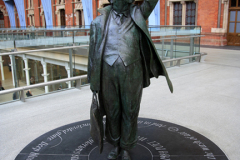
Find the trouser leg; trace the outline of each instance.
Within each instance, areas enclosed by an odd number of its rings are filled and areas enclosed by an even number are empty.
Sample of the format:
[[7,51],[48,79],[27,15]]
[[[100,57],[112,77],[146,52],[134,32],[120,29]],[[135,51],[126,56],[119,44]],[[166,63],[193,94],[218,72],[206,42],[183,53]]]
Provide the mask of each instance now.
[[135,146],[137,141],[137,122],[142,94],[143,86],[143,78],[142,65],[141,61],[138,61],[126,67],[126,72],[125,70],[126,76],[121,78],[120,82],[120,90],[122,107],[121,124],[121,135],[120,144],[121,148],[126,149],[124,150],[129,150]]
[[116,69],[117,69],[115,65],[111,66],[110,67],[107,63],[103,62],[102,76],[102,80],[101,85],[102,83],[101,89],[101,93],[102,103],[104,107],[106,115],[106,125],[105,132],[106,140],[111,144],[115,146],[119,146],[121,130],[121,119],[120,100],[118,80],[116,76],[117,72]]
[[136,62],[126,67],[125,67],[120,58],[114,63],[113,67],[104,62],[103,66],[102,75],[102,82],[101,96],[103,100],[103,103],[106,114],[106,127],[105,134],[108,142],[116,146],[120,144],[121,148],[128,150],[134,147],[137,141],[137,121],[139,110],[142,93],[143,84],[142,79],[143,81],[142,66],[141,61]]

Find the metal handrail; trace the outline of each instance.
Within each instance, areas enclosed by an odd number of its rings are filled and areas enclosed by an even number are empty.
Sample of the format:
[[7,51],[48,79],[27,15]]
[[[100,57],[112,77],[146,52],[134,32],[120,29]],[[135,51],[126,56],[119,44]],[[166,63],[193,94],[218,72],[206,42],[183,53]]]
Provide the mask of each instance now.
[[150,28],[151,26],[151,28],[156,27],[160,27],[158,28],[165,27],[200,27],[202,26],[190,25],[159,25],[161,26],[157,25],[151,25],[147,26]]
[[[0,35],[9,34],[13,34],[28,33],[35,33],[50,32],[66,31],[77,31],[86,30],[90,30],[90,28],[78,28],[68,29],[70,28],[63,29],[57,28],[51,29],[47,29],[47,28],[44,30],[38,30],[38,28],[33,28],[36,30],[32,30],[32,28],[28,28],[24,29],[20,29],[16,30],[12,29],[12,30],[10,29],[5,31],[18,31],[16,32],[10,32],[0,33]],[[179,25],[170,25],[172,26],[166,25],[162,26],[156,25],[157,26],[151,25],[149,25],[148,28],[161,28],[166,27],[170,28],[175,27],[200,27],[202,26],[186,25],[183,26]],[[21,31],[23,32],[18,32]]]
[[[167,57],[168,53],[170,50],[171,49],[162,49],[164,50],[160,49],[156,49],[162,51],[167,51],[165,53],[165,57]],[[173,50],[173,52],[187,53],[189,53],[189,51]],[[193,55],[197,54],[201,54],[198,52],[194,52]]]
[[76,88],[81,89],[81,79],[87,78],[87,75],[81,75],[83,76],[79,76],[68,78],[47,82],[36,84],[31,85],[22,87],[15,88],[1,91],[0,94],[0,95],[9,94],[7,93],[12,93],[16,92],[21,91],[21,93],[20,100],[24,102],[25,102],[25,97],[24,90],[33,89],[31,88],[36,88],[44,86],[52,85],[61,83],[66,82],[72,81],[76,80]]
[[169,62],[176,61],[184,59],[192,58],[196,57],[200,57],[208,54],[206,53],[199,53],[201,54],[188,56],[177,58],[166,60],[161,61],[164,63]]
[[45,51],[58,50],[67,49],[80,48],[90,46],[88,45],[83,45],[79,46],[74,46],[62,47],[52,48],[42,49],[34,50],[20,51],[12,52],[0,53],[0,56],[11,55],[23,54],[28,53],[38,52]]
[[[57,30],[59,29],[53,30],[37,30],[33,31],[25,30],[17,30],[17,32],[10,32],[0,33],[0,35],[11,34],[18,34],[27,33],[25,34],[30,33],[39,33],[48,32],[52,32],[67,31],[65,32],[70,31],[78,31],[85,30],[89,30],[91,29],[79,28],[77,29],[69,29],[65,30],[61,29]],[[22,31],[23,32],[18,32],[18,31]]]
[[156,39],[152,39],[152,41],[159,40],[166,40],[179,39],[193,38],[205,37],[204,36],[206,35],[196,35],[192,36],[188,36],[180,37],[173,36],[175,37],[164,38]]
[[177,61],[176,66],[179,66],[179,68],[181,64],[180,63],[181,60],[191,58],[197,57],[196,61],[200,62],[201,61],[201,57],[207,55],[207,53],[199,53],[198,55],[194,55],[188,56],[177,58],[166,60],[161,61],[164,63],[169,62]]

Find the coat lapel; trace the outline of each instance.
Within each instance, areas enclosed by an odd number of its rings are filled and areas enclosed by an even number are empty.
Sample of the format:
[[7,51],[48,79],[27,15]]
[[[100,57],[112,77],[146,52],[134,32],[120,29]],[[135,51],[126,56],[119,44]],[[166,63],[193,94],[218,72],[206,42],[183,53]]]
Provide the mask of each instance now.
[[98,50],[98,52],[101,56],[103,51],[103,50],[105,46],[106,38],[107,34],[108,34],[109,18],[108,19],[111,10],[112,8],[112,6],[108,6],[104,8],[98,10],[102,17],[102,23],[100,23],[101,33],[100,32],[102,39],[100,41],[101,44]]

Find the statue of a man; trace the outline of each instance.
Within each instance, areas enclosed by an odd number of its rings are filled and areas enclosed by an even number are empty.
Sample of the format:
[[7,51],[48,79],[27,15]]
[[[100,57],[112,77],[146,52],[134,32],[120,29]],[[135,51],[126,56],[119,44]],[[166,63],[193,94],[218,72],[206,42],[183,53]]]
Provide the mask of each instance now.
[[98,11],[102,14],[92,21],[90,33],[89,59],[88,66],[88,78],[91,90],[98,93],[101,105],[104,108],[106,116],[106,122],[105,135],[108,142],[113,145],[113,150],[108,154],[108,159],[117,159],[121,153],[122,160],[130,160],[129,150],[133,148],[137,142],[137,121],[143,88],[150,86],[150,78],[154,77],[158,78],[159,74],[165,76],[171,92],[173,92],[173,87],[166,70],[161,60],[151,39],[146,22],[148,18],[158,1],[159,0],[146,0],[139,6],[132,4],[134,0],[109,0],[111,5],[101,9]]

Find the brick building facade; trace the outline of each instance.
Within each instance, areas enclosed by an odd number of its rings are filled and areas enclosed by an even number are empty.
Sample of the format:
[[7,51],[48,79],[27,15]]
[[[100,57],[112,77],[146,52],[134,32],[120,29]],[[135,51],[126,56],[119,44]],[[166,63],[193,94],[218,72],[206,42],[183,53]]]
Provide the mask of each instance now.
[[[160,15],[159,17],[160,21],[160,25],[194,25],[201,26],[202,34],[206,36],[201,38],[201,45],[213,45],[217,46],[232,45],[240,45],[240,0],[160,0]],[[52,22],[52,26],[78,26],[85,25],[85,22],[83,9],[82,0],[51,0]],[[26,24],[26,27],[32,26],[39,27],[45,27],[46,23],[42,0],[23,0],[24,4]],[[0,0],[0,26],[5,28],[9,28],[10,26],[9,16],[4,3],[5,0]],[[97,9],[101,8],[109,4],[108,0],[92,0],[92,10],[93,20],[98,14]],[[20,26],[18,14],[14,6],[16,28]],[[140,4],[142,0],[136,0],[135,4],[136,3]]]

